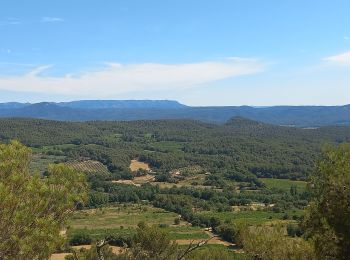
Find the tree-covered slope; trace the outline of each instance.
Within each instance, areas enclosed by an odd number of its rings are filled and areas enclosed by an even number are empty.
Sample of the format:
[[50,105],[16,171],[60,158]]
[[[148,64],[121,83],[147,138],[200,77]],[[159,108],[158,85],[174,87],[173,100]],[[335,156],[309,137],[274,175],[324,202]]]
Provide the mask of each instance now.
[[111,170],[123,174],[129,171],[129,161],[136,157],[143,161],[147,162],[160,174],[166,175],[172,170],[183,167],[199,165],[206,171],[231,179],[243,181],[251,181],[255,176],[304,179],[311,172],[320,152],[321,146],[325,143],[338,143],[350,141],[350,127],[341,126],[325,127],[314,129],[304,129],[271,125],[240,118],[235,118],[224,125],[209,124],[198,121],[185,120],[131,121],[121,122],[105,121],[71,122],[52,121],[35,119],[0,119],[0,137],[4,142],[13,139],[17,139],[27,145],[35,147],[52,146],[66,144],[74,144],[65,148],[58,148],[71,159],[81,156],[100,161]]

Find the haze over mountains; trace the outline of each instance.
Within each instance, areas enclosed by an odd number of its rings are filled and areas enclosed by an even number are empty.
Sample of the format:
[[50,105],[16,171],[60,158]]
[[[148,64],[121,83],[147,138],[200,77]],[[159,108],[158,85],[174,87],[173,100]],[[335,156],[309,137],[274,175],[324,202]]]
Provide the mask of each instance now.
[[83,100],[79,101],[65,102],[53,103],[55,102],[29,103],[19,103],[15,102],[5,103],[0,103],[0,117],[13,117],[36,118],[59,120],[72,121],[103,120],[139,120],[162,119],[190,119],[216,123],[224,123],[233,117],[240,117],[277,125],[287,125],[301,127],[315,127],[329,125],[350,125],[350,105],[340,106],[284,106],[262,107],[237,106],[199,107],[192,107],[184,105],[176,101],[164,100]]

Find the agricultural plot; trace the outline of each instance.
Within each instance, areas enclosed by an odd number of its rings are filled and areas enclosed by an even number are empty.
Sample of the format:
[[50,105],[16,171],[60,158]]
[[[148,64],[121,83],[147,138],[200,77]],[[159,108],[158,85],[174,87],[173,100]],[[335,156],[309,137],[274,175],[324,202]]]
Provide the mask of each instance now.
[[179,225],[174,225],[174,220],[179,215],[147,205],[142,205],[130,204],[128,205],[121,205],[114,207],[99,209],[84,210],[75,213],[68,223],[69,228],[67,232],[68,238],[80,233],[88,234],[91,238],[96,239],[109,235],[131,235],[133,234],[138,223],[144,222],[150,225],[159,225],[170,234],[170,239],[177,240],[205,239],[210,236],[198,227],[192,227],[187,222],[181,221]]
[[109,174],[107,167],[100,162],[91,160],[86,160],[88,161],[80,161],[82,162],[76,161],[65,162],[66,165],[75,169],[82,172],[89,173],[96,173]]
[[243,223],[248,224],[257,225],[267,223],[288,222],[292,222],[293,216],[294,218],[302,216],[303,212],[302,210],[290,210],[283,212],[276,212],[260,210],[255,211],[251,210],[244,210],[246,211],[233,212],[235,211],[229,212],[219,212],[207,211],[199,212],[200,215],[208,216],[212,217],[216,217],[223,222],[227,221],[239,224]]
[[151,147],[155,150],[159,151],[160,152],[167,152],[165,153],[172,152],[182,152],[183,144],[184,143],[172,141],[161,141],[159,142],[153,142],[151,145]]
[[291,186],[296,186],[298,192],[303,192],[306,190],[307,182],[303,181],[295,181],[287,179],[282,179],[264,178],[259,179],[262,180],[268,188],[280,189],[289,193]]

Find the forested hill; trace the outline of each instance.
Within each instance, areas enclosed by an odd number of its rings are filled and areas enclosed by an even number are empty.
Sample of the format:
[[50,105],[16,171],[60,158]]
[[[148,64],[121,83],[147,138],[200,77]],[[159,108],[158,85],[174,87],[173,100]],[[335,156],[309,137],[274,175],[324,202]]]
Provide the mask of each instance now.
[[278,126],[256,122],[242,118],[235,118],[226,124],[218,125],[189,120],[127,121],[122,122],[108,121],[72,122],[51,121],[36,119],[0,119],[0,141],[7,142],[12,139],[17,139],[25,144],[39,149],[43,149],[46,153],[64,155],[69,159],[82,157],[100,161],[107,166],[109,170],[123,176],[128,172],[131,159],[138,158],[142,161],[149,163],[156,172],[165,176],[172,170],[190,166],[200,166],[203,170],[211,172],[215,176],[219,176],[240,181],[256,181],[256,177],[271,177],[301,179],[305,179],[313,169],[315,163],[319,157],[321,148],[325,143],[338,143],[350,141],[350,126],[321,127],[316,129],[306,129]]
[[34,104],[24,103],[6,103],[0,104],[0,117],[15,117],[36,118],[67,121],[113,120],[125,121],[138,120],[179,119],[190,119],[213,123],[224,123],[233,117],[242,117],[271,124],[304,127],[315,127],[331,125],[350,125],[350,105],[342,106],[294,106],[256,107],[240,106],[242,107],[194,107],[186,106],[175,101],[161,100],[85,100],[77,101],[56,103],[46,102]]

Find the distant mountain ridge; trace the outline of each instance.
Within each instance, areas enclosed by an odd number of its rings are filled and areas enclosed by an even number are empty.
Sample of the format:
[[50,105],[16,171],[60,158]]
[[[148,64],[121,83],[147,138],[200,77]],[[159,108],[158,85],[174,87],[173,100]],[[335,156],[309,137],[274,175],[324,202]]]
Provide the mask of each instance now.
[[36,118],[69,121],[110,120],[124,121],[137,120],[178,119],[190,119],[222,124],[234,117],[238,120],[242,118],[278,125],[302,127],[314,127],[332,125],[350,125],[350,105],[340,106],[283,106],[261,107],[240,106],[204,107],[192,107],[184,105],[176,101],[168,100],[79,100],[81,101],[63,102],[43,102],[34,104],[13,102],[9,103],[0,103],[0,117],[13,117]]
[[186,107],[186,106],[176,101],[170,100],[79,100],[81,101],[63,102],[57,103],[58,105],[66,107],[82,109],[94,109],[117,108],[134,108],[132,109],[139,108],[162,108],[173,109],[182,108]]

